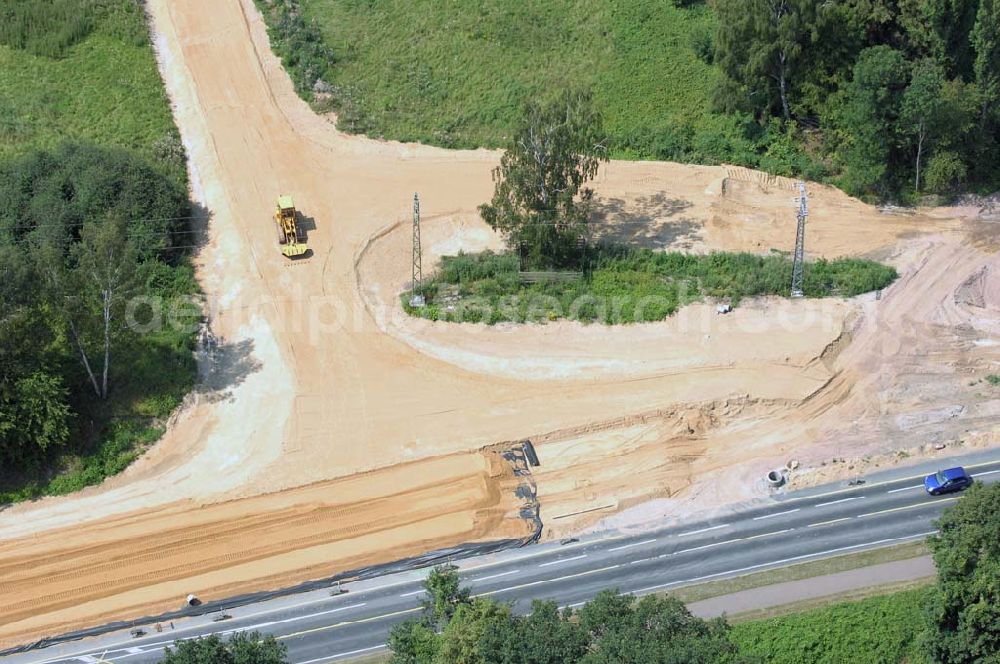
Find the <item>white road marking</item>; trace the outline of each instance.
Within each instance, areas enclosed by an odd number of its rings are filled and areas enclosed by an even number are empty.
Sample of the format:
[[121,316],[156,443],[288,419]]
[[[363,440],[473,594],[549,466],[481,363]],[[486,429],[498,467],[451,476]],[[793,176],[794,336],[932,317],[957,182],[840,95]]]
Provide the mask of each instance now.
[[505,572],[504,572],[480,578],[474,579],[469,579],[469,581],[479,582],[518,573],[521,570],[510,570]]
[[973,477],[977,477],[996,473],[1000,473],[1000,469],[996,469],[998,470],[994,470],[977,473],[974,474]]
[[474,597],[486,596],[539,585],[547,583],[552,583],[568,579],[581,577],[603,572],[621,567],[621,563],[600,568],[583,571],[551,579],[543,579],[520,584],[506,588],[488,591],[472,595]]
[[126,649],[127,652],[131,654],[140,654],[144,652],[141,648],[135,647],[131,647]]
[[83,655],[75,658],[88,664],[94,664],[99,661],[94,657],[87,655]]
[[887,491],[886,493],[889,494],[916,489],[922,488],[923,485],[916,485],[912,486],[900,488]]
[[826,555],[837,552],[869,546],[874,546],[883,543],[893,541],[893,539],[884,539],[877,541],[855,545],[787,558],[726,571],[693,578],[660,584],[632,591],[633,594],[638,594],[675,585],[692,583],[716,577],[739,573],[755,569],[777,565],[807,558]]
[[720,542],[717,542],[690,548],[674,552],[674,553],[668,555],[678,555],[689,552],[696,551],[722,545],[736,542],[741,541],[742,537],[738,539],[728,540]]
[[751,540],[770,536],[777,535],[789,532],[794,529],[788,528],[790,529],[786,529],[763,534],[760,534],[744,538],[744,540]]
[[614,551],[622,550],[645,544],[656,542],[657,541],[655,538],[637,542],[635,542],[607,549],[609,552]]
[[366,601],[320,612],[278,620],[265,622],[218,632],[218,634],[223,635],[240,632],[252,631],[260,628],[277,624],[282,624],[300,621],[315,617],[361,607],[367,605]]
[[815,527],[846,521],[851,519],[851,517],[845,517],[826,521],[809,524],[806,527],[810,528]]
[[934,530],[926,532],[908,536],[897,538],[900,540],[913,539],[918,538],[925,537],[936,534],[940,531],[937,530]]
[[700,529],[686,532],[678,534],[677,537],[683,537],[698,534],[715,530],[723,528],[728,527],[729,524],[722,524],[718,525]]
[[800,508],[796,508],[790,510],[769,514],[753,518],[752,521],[762,520],[784,515],[796,512],[800,510]]
[[919,508],[928,507],[947,502],[951,502],[960,499],[956,496],[951,498],[934,500],[895,508],[888,509],[857,515],[857,518],[862,518],[870,516],[905,510]]
[[296,663],[297,664],[315,664],[319,662],[327,661],[335,659],[386,648],[384,645],[379,645],[350,651],[349,651],[327,656]]
[[409,597],[417,595],[425,592],[425,588],[424,590],[423,588],[418,590],[398,595],[400,596],[398,597]]
[[538,565],[538,567],[542,567],[560,564],[581,559],[586,558],[588,554],[583,554],[568,558],[551,561],[544,563]]
[[820,507],[842,503],[862,498],[861,496],[853,496],[855,497],[850,497],[832,501],[821,503],[814,505],[814,507]]

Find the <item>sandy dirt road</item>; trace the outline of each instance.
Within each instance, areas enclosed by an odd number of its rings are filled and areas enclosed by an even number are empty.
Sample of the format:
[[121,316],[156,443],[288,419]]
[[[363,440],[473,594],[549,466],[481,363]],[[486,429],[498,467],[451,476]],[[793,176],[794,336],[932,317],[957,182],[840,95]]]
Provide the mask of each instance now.
[[[533,327],[448,326],[405,318],[397,305],[409,275],[407,222],[413,192],[420,192],[430,256],[497,244],[473,211],[490,194],[495,152],[449,151],[342,135],[299,100],[273,54],[251,0],[150,0],[149,5],[164,77],[190,158],[195,194],[211,214],[207,243],[197,261],[219,350],[204,361],[204,386],[154,449],[124,474],[77,496],[42,501],[0,512],[0,643],[175,605],[189,591],[210,599],[238,590],[265,588],[458,542],[519,534],[512,487],[479,450],[490,444],[531,437],[543,461],[535,476],[549,536],[572,531],[618,511],[614,525],[636,524],[688,509],[760,495],[759,475],[791,456],[816,463],[836,453],[882,450],[931,433],[942,438],[996,425],[997,398],[963,386],[1000,360],[1000,279],[991,227],[976,220],[977,243],[969,242],[971,220],[880,213],[828,187],[814,186],[808,250],[813,257],[868,253],[894,262],[905,276],[879,300],[788,302],[772,299],[744,304],[733,316],[716,317],[709,305],[689,307],[669,322],[618,329],[562,323]],[[740,168],[611,162],[596,181],[604,237],[688,250],[789,248],[795,236],[791,183]],[[269,216],[278,193],[292,194],[304,216],[311,256],[291,263],[279,254]],[[169,543],[193,533],[223,534],[209,546],[174,547]]]

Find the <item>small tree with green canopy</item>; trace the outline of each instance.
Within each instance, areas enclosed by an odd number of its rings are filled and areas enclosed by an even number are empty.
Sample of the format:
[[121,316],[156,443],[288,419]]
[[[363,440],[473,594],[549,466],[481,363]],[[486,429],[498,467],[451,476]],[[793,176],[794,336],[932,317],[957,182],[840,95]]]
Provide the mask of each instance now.
[[236,632],[225,642],[217,635],[211,635],[206,637],[181,641],[177,641],[173,647],[167,647],[161,664],[287,664],[286,647],[272,636],[262,637],[259,632]]
[[32,266],[15,247],[0,246],[0,464],[23,468],[36,466],[47,450],[64,445],[69,437],[70,408],[67,401],[68,391],[58,371],[58,350],[54,349],[55,338],[46,322],[44,309],[40,305]]
[[915,158],[915,175],[914,188],[918,193],[921,189],[921,170],[924,158],[932,140],[937,136],[942,115],[942,89],[945,83],[943,70],[934,60],[926,59],[914,66],[910,83],[903,94],[900,119],[902,131],[905,135],[909,136],[914,144]]
[[461,587],[456,567],[452,565],[441,565],[432,569],[424,583],[428,598],[423,603],[425,611],[439,624],[443,624],[450,620],[459,606],[469,603],[470,591],[466,588]]
[[579,257],[579,245],[584,236],[592,210],[593,191],[584,185],[596,175],[600,162],[607,160],[602,116],[595,110],[590,93],[566,92],[549,104],[529,103],[499,165],[493,172],[495,191],[491,202],[480,206],[480,214],[490,226],[504,235],[508,243],[518,248],[527,265],[543,268],[567,266]]
[[927,650],[933,661],[947,664],[1000,663],[1000,485],[985,486],[978,483],[943,514],[938,523],[938,533],[929,539],[938,574],[937,592],[933,594],[928,611],[930,625],[927,637]]
[[903,95],[909,81],[909,64],[901,51],[885,46],[878,46],[862,51],[854,68],[853,79],[847,88],[841,111],[841,124],[850,128],[851,135],[845,155],[845,173],[843,183],[848,192],[855,195],[873,193],[884,196],[892,190],[892,170],[898,138],[898,127]]

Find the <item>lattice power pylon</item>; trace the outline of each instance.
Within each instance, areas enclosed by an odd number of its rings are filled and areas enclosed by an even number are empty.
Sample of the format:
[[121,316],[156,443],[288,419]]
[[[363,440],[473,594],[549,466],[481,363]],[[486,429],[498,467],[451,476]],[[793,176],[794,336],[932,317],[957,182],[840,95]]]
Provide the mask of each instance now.
[[422,254],[420,224],[420,207],[418,195],[416,192],[413,198],[412,252],[411,287],[411,292],[410,305],[416,307],[421,307],[425,305],[425,298],[421,292],[422,278]]
[[799,191],[796,239],[793,261],[793,270],[791,288],[791,297],[796,298],[803,297],[804,261],[804,242],[805,226],[808,215],[808,196],[804,182],[798,182]]

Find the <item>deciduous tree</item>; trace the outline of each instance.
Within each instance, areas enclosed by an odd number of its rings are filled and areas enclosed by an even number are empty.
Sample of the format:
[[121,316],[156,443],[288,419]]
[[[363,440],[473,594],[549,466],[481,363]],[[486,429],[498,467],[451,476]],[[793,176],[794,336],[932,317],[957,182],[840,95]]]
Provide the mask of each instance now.
[[900,120],[902,132],[911,138],[915,149],[915,175],[914,188],[919,193],[921,186],[921,171],[922,161],[930,143],[938,135],[942,111],[942,89],[945,83],[943,70],[934,60],[926,59],[917,64],[913,69],[911,80],[902,97]]
[[719,18],[719,29],[716,41],[716,59],[726,76],[728,88],[723,88],[723,104],[732,107],[743,107],[745,101],[755,110],[771,110],[776,106],[785,120],[791,119],[791,105],[796,83],[795,78],[804,65],[809,44],[815,39],[819,4],[811,0],[715,0],[714,6]]
[[516,246],[530,265],[540,267],[560,267],[572,262],[578,255],[578,243],[584,235],[592,210],[592,190],[584,185],[596,175],[600,161],[607,160],[601,116],[594,108],[590,93],[567,92],[551,103],[541,104],[533,101],[527,105],[521,121],[498,166],[493,172],[495,191],[491,202],[480,206],[480,214],[490,226],[504,234],[509,243]]
[[928,613],[930,624],[926,647],[933,661],[949,664],[965,664],[1000,661],[1000,485],[983,486],[977,484],[943,514],[938,523],[938,533],[929,540],[938,574],[937,591],[932,597]]
[[286,647],[272,636],[263,637],[257,632],[236,632],[225,641],[216,634],[201,638],[177,641],[173,647],[167,646],[161,664],[287,664]]
[[853,78],[846,91],[839,123],[849,137],[845,154],[845,171],[844,183],[849,192],[856,195],[870,193],[887,196],[892,190],[890,171],[898,144],[898,128],[901,101],[909,79],[909,65],[902,52],[886,46],[878,46],[862,51],[854,68]]

